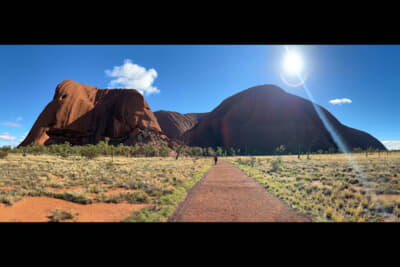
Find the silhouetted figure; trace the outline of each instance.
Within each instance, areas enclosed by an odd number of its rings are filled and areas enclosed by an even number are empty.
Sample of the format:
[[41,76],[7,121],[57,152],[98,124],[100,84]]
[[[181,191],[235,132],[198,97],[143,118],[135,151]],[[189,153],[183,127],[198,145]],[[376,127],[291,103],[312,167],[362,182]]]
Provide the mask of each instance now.
[[216,165],[218,160],[217,156],[215,156],[214,159],[215,165]]

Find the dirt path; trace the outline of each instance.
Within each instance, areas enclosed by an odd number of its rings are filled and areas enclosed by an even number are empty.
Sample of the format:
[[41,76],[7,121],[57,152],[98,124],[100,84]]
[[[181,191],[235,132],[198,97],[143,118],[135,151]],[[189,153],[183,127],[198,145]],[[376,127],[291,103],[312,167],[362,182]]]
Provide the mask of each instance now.
[[172,222],[307,222],[312,221],[306,216],[298,213],[284,202],[271,194],[241,171],[241,170],[234,165],[221,160],[217,165],[212,168],[206,176],[189,191],[185,199],[180,203],[175,211],[168,220]]

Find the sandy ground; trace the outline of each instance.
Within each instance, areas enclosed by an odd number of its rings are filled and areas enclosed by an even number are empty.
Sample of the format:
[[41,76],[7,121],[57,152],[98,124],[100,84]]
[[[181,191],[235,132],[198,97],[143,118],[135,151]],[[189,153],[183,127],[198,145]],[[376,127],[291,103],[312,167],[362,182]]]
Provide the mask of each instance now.
[[217,165],[212,168],[206,176],[189,191],[184,201],[180,203],[175,211],[168,220],[171,222],[309,222],[312,220],[308,216],[298,213],[284,202],[271,194],[232,164],[220,160]]
[[130,215],[132,211],[140,209],[149,205],[150,204],[108,203],[99,203],[84,205],[63,200],[45,197],[25,197],[25,198],[15,203],[11,207],[0,203],[0,222],[48,222],[53,211],[57,209],[68,211],[73,210],[79,214],[74,221],[79,222],[120,222]]

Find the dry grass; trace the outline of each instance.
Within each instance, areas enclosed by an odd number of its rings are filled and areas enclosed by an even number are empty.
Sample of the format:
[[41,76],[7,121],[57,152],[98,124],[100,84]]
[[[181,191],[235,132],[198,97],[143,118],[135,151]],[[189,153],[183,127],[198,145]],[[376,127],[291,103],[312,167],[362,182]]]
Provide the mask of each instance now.
[[[61,199],[81,204],[102,203],[129,203],[133,204],[146,203],[151,204],[150,213],[159,215],[151,218],[157,221],[164,221],[180,199],[177,194],[182,198],[187,188],[193,185],[195,181],[211,167],[211,160],[204,158],[182,158],[178,160],[171,158],[131,158],[115,156],[112,163],[110,157],[99,157],[91,160],[78,156],[71,156],[66,158],[50,155],[28,155],[24,157],[20,154],[10,153],[8,157],[0,160],[0,202],[11,205],[27,196],[35,197],[42,196]],[[160,209],[164,209],[163,214],[158,214]],[[166,201],[173,197],[173,201]],[[167,206],[168,212],[164,211]]]
[[400,207],[400,153],[382,153],[375,153],[367,157],[363,154],[351,154],[354,164],[350,164],[344,154],[322,155],[312,155],[309,161],[304,155],[300,160],[293,156],[228,157],[224,159],[234,163],[247,174],[261,184],[269,191],[288,203],[293,207],[304,213],[312,214],[316,221],[399,221],[400,215],[398,211]]

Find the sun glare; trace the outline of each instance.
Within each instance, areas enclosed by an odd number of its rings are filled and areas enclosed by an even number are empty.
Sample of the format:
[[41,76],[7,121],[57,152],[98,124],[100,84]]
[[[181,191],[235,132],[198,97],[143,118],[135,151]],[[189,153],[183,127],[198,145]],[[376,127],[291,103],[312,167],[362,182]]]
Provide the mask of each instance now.
[[299,55],[291,51],[288,51],[285,57],[284,62],[284,68],[287,73],[293,75],[299,74],[302,69],[303,66],[301,58]]

